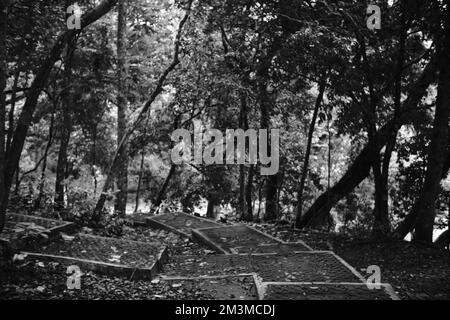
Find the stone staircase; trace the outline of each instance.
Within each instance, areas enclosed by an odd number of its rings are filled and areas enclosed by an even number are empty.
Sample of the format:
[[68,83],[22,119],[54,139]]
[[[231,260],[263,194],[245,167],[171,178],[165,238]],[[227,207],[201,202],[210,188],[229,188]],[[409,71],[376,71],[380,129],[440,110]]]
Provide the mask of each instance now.
[[23,251],[26,255],[36,258],[57,261],[95,271],[135,279],[153,279],[172,282],[177,286],[192,287],[209,291],[216,299],[303,300],[397,300],[398,296],[389,284],[368,285],[363,276],[332,251],[315,251],[303,241],[293,242],[285,242],[248,226],[239,224],[220,224],[210,220],[182,213],[168,213],[137,221],[136,225],[168,230],[182,236],[187,237],[218,253],[194,256],[168,256],[167,247],[158,242],[147,243],[79,234],[73,236],[57,237],[60,232],[70,232],[73,226],[66,222],[27,216],[9,215],[7,227],[0,237],[5,242],[11,241],[7,238],[15,232],[22,222],[39,225],[48,230],[52,240],[33,250]]

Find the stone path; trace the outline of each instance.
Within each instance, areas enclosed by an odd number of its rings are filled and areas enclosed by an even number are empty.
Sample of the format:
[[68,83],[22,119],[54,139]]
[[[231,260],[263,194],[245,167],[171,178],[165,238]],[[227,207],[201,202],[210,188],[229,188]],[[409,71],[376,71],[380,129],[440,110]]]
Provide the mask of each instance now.
[[148,226],[155,228],[168,230],[186,237],[191,237],[192,230],[206,228],[217,227],[221,227],[222,225],[211,220],[182,213],[172,213],[168,214],[160,215],[147,218],[147,222]]
[[[145,219],[149,227],[169,230],[183,236],[189,237],[216,251],[218,254],[191,256],[167,256],[167,248],[158,242],[153,243],[139,242],[81,234],[71,237],[66,236],[50,243],[43,245],[31,252],[24,252],[29,256],[41,259],[56,260],[69,264],[74,264],[85,269],[125,276],[131,279],[153,279],[157,277],[156,281],[167,281],[177,287],[192,288],[199,292],[206,292],[217,299],[233,299],[250,300],[254,299],[285,300],[355,300],[399,299],[389,284],[381,284],[377,290],[369,288],[360,274],[336,254],[328,251],[315,251],[304,242],[287,243],[246,225],[228,224],[220,224],[210,220],[181,213],[161,215]],[[71,224],[59,221],[10,214],[8,218],[8,228],[0,237],[5,238],[23,222],[39,224],[53,233],[61,231],[70,231]]]
[[158,221],[157,227],[172,230],[178,230],[180,234],[184,234],[216,251],[219,255],[169,257],[168,261],[164,264],[161,279],[170,281],[182,276],[198,281],[226,276],[240,276],[252,274],[259,299],[276,300],[301,300],[305,299],[320,300],[397,300],[398,298],[391,286],[387,284],[380,284],[379,288],[369,288],[364,277],[335,253],[326,251],[315,251],[304,242],[287,243],[245,225],[224,225],[203,227],[210,222],[200,218],[183,214],[165,214],[148,220]]
[[313,282],[336,283],[348,282],[351,283],[362,283],[362,279],[355,271],[344,264],[331,252],[320,252],[310,251],[285,254],[262,254],[238,255],[182,256],[169,258],[167,262],[163,267],[163,276],[176,276],[181,274],[193,277],[209,276],[232,275],[256,273],[263,282]]
[[281,251],[307,251],[312,249],[303,242],[290,243],[284,242],[269,235],[252,228],[245,225],[234,225],[230,226],[221,226],[212,228],[198,229],[191,230],[193,238],[215,250],[219,253],[228,254],[251,253],[278,253]]

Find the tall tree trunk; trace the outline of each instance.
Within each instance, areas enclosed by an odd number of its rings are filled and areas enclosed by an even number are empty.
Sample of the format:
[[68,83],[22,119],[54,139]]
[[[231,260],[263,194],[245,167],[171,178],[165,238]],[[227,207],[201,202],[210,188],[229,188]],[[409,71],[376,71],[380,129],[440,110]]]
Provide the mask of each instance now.
[[[327,166],[327,191],[328,193],[331,187],[331,183],[332,161],[332,133],[330,121],[331,121],[331,111],[329,111],[327,115],[327,123],[328,145]],[[329,233],[334,225],[334,221],[333,218],[330,213],[328,216],[328,231]]]
[[375,197],[374,220],[373,228],[372,232],[374,236],[379,238],[383,238],[389,235],[391,230],[390,229],[389,213],[388,200],[388,186],[387,184],[388,172],[382,172],[382,165],[381,156],[379,152],[373,155],[373,161],[372,166],[375,183]]
[[145,146],[142,151],[140,165],[138,181],[137,189],[136,194],[135,203],[135,207],[134,212],[137,213],[139,208],[139,204],[141,187],[142,183],[144,167],[145,155]]
[[[34,6],[37,0],[33,0],[28,2],[28,17],[26,20],[23,32],[24,35],[19,46],[18,52],[20,52],[18,59],[13,83],[12,92],[10,103],[11,105],[9,113],[8,127],[9,127],[7,136],[6,149],[6,154],[8,155],[11,147],[12,139],[14,131],[14,121],[15,109],[17,101],[17,91],[21,73],[21,71],[27,68],[27,64],[29,67],[29,62],[24,62],[27,53],[26,46],[27,44],[26,39],[32,30],[33,23],[32,18],[32,11],[34,10]],[[19,187],[16,183],[16,193]],[[25,86],[28,84],[26,82]]]
[[446,247],[449,251],[450,249],[450,207],[449,209],[447,225],[447,229],[446,233],[447,231],[446,243]]
[[[23,179],[23,175],[21,178],[21,174],[20,163],[18,163],[16,170],[15,178],[14,195],[14,196],[18,196],[20,192],[21,183]],[[8,131],[8,134],[12,134],[10,135],[12,136],[7,138],[6,150],[6,154],[7,158],[11,150],[12,138],[13,133],[14,135],[14,128],[13,128],[12,127],[12,131]],[[14,106],[12,103],[9,115],[9,126],[14,127],[14,116],[15,111],[13,109]],[[28,78],[29,78],[28,74],[25,74],[26,82],[25,81],[25,86],[29,85],[28,84]],[[11,101],[11,103],[15,102]],[[9,138],[9,143],[8,141]]]
[[97,194],[98,185],[96,169],[97,159],[96,153],[97,145],[97,133],[98,127],[97,129],[97,124],[94,124],[93,141],[93,154],[92,165],[91,170],[94,182],[94,189],[93,193],[95,197]]
[[254,172],[255,168],[254,165],[250,165],[248,172],[247,182],[245,190],[245,198],[247,210],[246,216],[246,220],[248,221],[252,221],[253,219],[253,203],[252,199],[253,191],[253,184]]
[[[270,96],[267,91],[267,84],[269,63],[267,58],[265,61],[261,62],[261,66],[259,71],[258,96],[261,115],[261,128],[270,131],[270,111],[272,107],[271,105]],[[273,221],[277,219],[277,203],[276,199],[277,193],[277,174],[271,175],[265,178],[265,206],[264,221]],[[271,150],[270,143],[270,138],[268,134],[269,138],[267,142],[267,150]]]
[[[126,24],[127,18],[127,0],[119,0],[118,5],[118,18],[117,41],[117,55],[118,59],[117,68],[118,93],[117,100],[117,145],[119,146],[126,133],[127,127],[127,118],[126,79],[127,75],[126,66],[126,38],[127,28]],[[126,212],[127,197],[128,191],[128,148],[126,142],[119,152],[118,157],[117,174],[116,178],[118,190],[116,195],[115,210],[120,216],[125,216]]]
[[176,165],[172,164],[168,174],[159,192],[156,200],[155,201],[154,206],[155,208],[159,207],[164,199],[166,192],[168,186],[176,170]]
[[442,172],[444,166],[449,132],[450,108],[450,66],[448,58],[450,57],[450,0],[446,0],[446,10],[444,14],[444,38],[439,67],[440,72],[438,86],[438,91],[434,124],[431,142],[428,153],[428,161],[425,181],[421,195],[412,210],[416,212],[417,218],[415,226],[415,240],[432,243],[433,239],[433,233],[436,214],[435,206],[440,190],[440,184]]
[[302,216],[303,204],[303,196],[306,180],[308,173],[309,167],[309,163],[315,127],[317,120],[320,108],[322,104],[326,87],[326,77],[324,77],[320,80],[319,87],[319,93],[317,97],[314,109],[313,114],[308,133],[307,145],[306,149],[304,162],[302,172],[298,193],[296,213],[296,227],[300,226]]
[[281,194],[285,180],[285,165],[284,160],[285,162],[284,158],[281,162],[280,169],[280,173],[278,174],[277,189],[277,206],[279,214],[279,217],[282,217],[280,216],[282,213],[282,209],[280,205]]
[[[384,238],[390,235],[391,231],[391,225],[389,217],[389,201],[388,188],[390,163],[393,152],[395,148],[399,127],[397,126],[393,131],[387,142],[381,165],[381,172],[378,172],[379,179],[377,187],[377,192],[374,216],[373,235],[376,237]],[[394,101],[394,121],[398,118],[401,106],[402,83],[404,63],[406,50],[406,42],[408,35],[408,29],[404,12],[405,8],[402,8],[401,19],[401,29],[399,39],[399,48],[395,78]],[[400,5],[404,6],[405,4],[402,0]]]
[[206,217],[210,218],[215,219],[216,217],[215,213],[216,199],[212,196],[213,197],[209,197],[207,207]]
[[[153,206],[155,209],[159,207],[164,199],[167,189],[172,178],[176,171],[176,165],[172,164],[168,174],[161,188],[158,193],[158,195]],[[174,130],[178,129],[180,124],[179,123],[180,117],[176,116],[173,124]],[[171,149],[173,148],[174,144],[175,143],[171,142]]]
[[[247,221],[251,221],[252,217],[248,215],[248,212],[246,204],[245,176],[245,165],[241,164],[239,167],[239,186],[238,209],[238,214],[242,220]],[[241,92],[240,99],[240,109],[239,124],[239,128],[243,129],[244,131],[248,130],[247,109],[247,99],[245,94]],[[248,148],[246,146],[246,154]]]
[[261,206],[263,197],[262,193],[263,189],[263,187],[264,186],[260,185],[258,191],[258,202],[257,219],[258,223],[261,219]]
[[49,134],[47,143],[46,148],[44,152],[42,167],[40,181],[38,197],[37,198],[34,205],[36,209],[40,208],[45,186],[45,174],[47,166],[47,159],[49,151],[53,141],[53,136],[55,117],[56,107],[57,103],[55,100],[54,105],[54,107],[52,112],[49,130]]
[[[308,210],[304,215],[300,224],[299,228],[311,227],[312,228],[323,224],[331,209],[344,197],[349,193],[365,179],[368,177],[372,164],[373,152],[380,152],[380,149],[375,150],[373,142],[369,142],[357,157],[344,175],[332,188],[321,195]],[[418,106],[425,95],[430,84],[435,80],[437,68],[436,60],[434,56],[423,72],[420,78],[410,89],[408,98],[403,103],[398,119],[390,121],[377,132],[379,148],[381,148],[386,144],[387,139],[391,136],[393,131],[409,121],[415,114],[419,112]]]
[[[64,79],[64,87],[62,95],[62,120],[61,139],[57,162],[55,188],[55,210],[60,211],[64,209],[65,205],[65,194],[64,181],[66,178],[67,159],[71,133],[72,133],[72,116],[71,116],[73,100],[72,87],[72,67],[74,53],[76,44],[74,39],[68,43],[65,60]],[[68,7],[71,3],[70,1],[65,3]]]
[[4,227],[8,196],[8,190],[5,179],[6,160],[5,139],[6,101],[5,93],[7,76],[7,54],[6,49],[7,19],[8,1],[4,0],[0,0],[0,234]]
[[21,70],[20,66],[17,66],[17,69],[14,76],[12,91],[11,102],[10,100],[11,105],[9,113],[8,128],[8,132],[6,142],[6,154],[8,154],[11,146],[13,131],[14,133],[14,116],[17,97],[17,89],[20,76],[20,72]]
[[245,221],[246,219],[247,214],[245,196],[245,177],[246,179],[245,170],[245,165],[240,164],[242,165],[239,165],[239,181],[238,179],[239,185],[238,208],[237,213],[240,219]]
[[55,210],[59,211],[65,208],[65,204],[65,200],[64,202],[65,194],[64,181],[66,177],[67,158],[68,148],[70,142],[71,128],[71,120],[68,114],[69,110],[63,113],[63,126],[61,134],[61,140],[60,147],[58,153],[57,167],[56,171],[55,192],[55,200],[54,198],[55,206]]

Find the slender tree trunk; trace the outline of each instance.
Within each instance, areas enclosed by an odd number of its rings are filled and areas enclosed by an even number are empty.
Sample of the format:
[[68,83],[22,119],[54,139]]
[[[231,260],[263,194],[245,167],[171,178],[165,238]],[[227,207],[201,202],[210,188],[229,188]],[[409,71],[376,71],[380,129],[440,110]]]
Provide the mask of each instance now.
[[55,209],[59,211],[60,210],[64,209],[65,205],[64,202],[65,194],[64,181],[66,177],[67,159],[68,147],[69,147],[71,131],[71,117],[67,114],[71,111],[67,110],[63,112],[63,126],[61,134],[61,142],[60,147],[58,153],[58,157],[56,173],[55,192]]
[[[400,128],[397,126],[393,131],[387,142],[381,166],[383,170],[377,174],[379,174],[378,190],[378,197],[376,197],[375,214],[374,218],[373,233],[374,237],[384,238],[389,236],[391,232],[391,225],[389,217],[389,199],[388,190],[390,163],[393,152],[395,148],[398,132]],[[404,62],[405,58],[406,44],[408,29],[403,11],[401,14],[401,29],[399,39],[399,51],[398,55],[395,79],[394,100],[394,121],[398,118],[401,106],[402,83]],[[402,1],[403,6],[406,4]]]
[[[331,118],[331,113],[330,111],[327,115],[327,124],[328,144],[328,149],[327,170],[327,191],[328,193],[331,187],[331,182],[332,162],[332,134],[330,122]],[[328,216],[328,232],[330,232],[334,224],[333,216],[330,213]]]
[[[271,98],[267,91],[267,84],[269,63],[267,58],[266,61],[261,62],[261,66],[259,71],[258,96],[261,115],[261,129],[265,129],[270,131],[270,122]],[[277,174],[265,177],[265,208],[264,221],[273,221],[277,219],[277,203],[276,199],[277,191]],[[267,150],[271,150],[270,145],[270,137],[267,142]]]
[[280,216],[282,212],[282,209],[280,205],[281,193],[283,188],[285,177],[285,171],[284,160],[281,161],[281,165],[280,174],[278,175],[277,192],[277,206],[279,213]]
[[53,141],[53,134],[55,118],[56,106],[57,102],[55,100],[54,105],[55,103],[51,117],[49,132],[49,135],[45,151],[44,152],[42,167],[41,173],[39,190],[38,197],[35,202],[35,208],[40,208],[41,203],[44,191],[45,183],[45,174],[47,167],[47,159],[49,151]]
[[143,148],[141,156],[140,167],[138,181],[137,189],[136,193],[135,204],[135,208],[134,213],[138,212],[139,206],[140,194],[142,182],[144,168],[145,152],[145,148]]
[[[239,167],[239,187],[238,210],[238,214],[242,220],[246,221],[250,221],[252,217],[248,215],[248,211],[246,205],[245,174],[245,165],[241,164]],[[245,94],[241,92],[240,100],[241,106],[240,111],[239,124],[239,128],[243,129],[244,131],[248,130],[247,109],[247,100]],[[246,146],[246,154],[248,148]]]
[[[72,129],[72,118],[71,116],[73,100],[72,89],[72,69],[73,57],[75,49],[75,40],[73,40],[68,43],[65,61],[64,78],[64,87],[62,95],[62,118],[61,141],[58,156],[55,186],[55,209],[59,211],[63,210],[65,206],[65,194],[64,181],[66,178],[67,159],[68,151]],[[67,6],[71,4],[66,2]]]
[[430,148],[429,149],[427,170],[425,182],[422,193],[412,210],[417,212],[417,220],[415,226],[415,240],[432,243],[433,239],[433,233],[436,214],[435,206],[440,190],[440,184],[442,172],[444,166],[449,132],[450,108],[450,65],[448,59],[450,56],[450,0],[446,0],[446,11],[444,14],[444,38],[442,51],[440,61],[440,72],[438,86],[438,92],[433,130]]
[[6,99],[4,92],[6,88],[7,72],[7,55],[6,48],[7,20],[8,1],[4,0],[0,0],[0,234],[5,226],[5,219],[8,197],[8,190],[5,179],[6,160],[5,139]]
[[8,154],[11,146],[13,131],[14,133],[14,116],[17,97],[17,89],[20,76],[20,66],[18,66],[16,71],[14,77],[11,100],[11,105],[9,113],[8,127],[8,131],[6,145],[6,154]]
[[18,196],[20,192],[21,182],[22,182],[21,175],[21,170],[19,165],[16,170],[15,178],[15,182],[14,195],[17,196]]
[[446,233],[447,231],[446,241],[445,239],[446,243],[446,247],[449,251],[450,249],[450,209],[449,207],[448,219],[447,224],[447,228],[448,226]]
[[[117,144],[119,146],[126,133],[127,127],[127,118],[126,79],[127,75],[126,66],[126,38],[127,28],[126,24],[127,18],[127,0],[119,0],[118,5],[118,19],[117,42],[117,55],[118,59],[117,70],[118,92],[117,103]],[[118,154],[117,174],[116,178],[118,190],[115,205],[115,211],[121,216],[125,216],[126,212],[127,197],[128,191],[128,148],[126,143]]]
[[450,250],[450,209],[449,207],[448,220],[447,224],[448,228],[447,230],[446,245],[447,249]]
[[168,186],[176,170],[176,165],[172,164],[169,172],[159,192],[156,200],[154,204],[155,207],[159,207],[164,199],[166,192]]
[[[166,192],[170,182],[172,178],[176,171],[176,165],[172,164],[168,174],[161,188],[158,193],[158,195],[153,206],[157,209],[161,204],[165,197]],[[179,126],[179,116],[176,116],[173,124],[174,130],[177,130]],[[171,149],[173,148],[174,144],[175,143],[171,142]]]
[[373,166],[372,164],[374,178],[375,182],[375,197],[374,220],[373,230],[372,232],[375,237],[383,238],[390,234],[390,230],[389,212],[388,203],[388,187],[387,183],[388,171],[387,175],[382,173],[381,166],[381,155],[377,153],[373,155]]
[[258,191],[258,205],[257,216],[257,220],[260,221],[261,217],[261,206],[263,197],[262,193],[263,189],[262,185],[260,185]]
[[216,199],[215,201],[214,197],[210,197],[208,200],[207,210],[206,217],[214,219],[216,218],[215,213]]
[[253,220],[253,210],[254,208],[252,199],[253,187],[254,167],[254,165],[250,165],[247,179],[247,183],[245,193],[245,197],[247,209],[246,220],[251,221]]
[[246,220],[246,216],[247,210],[246,211],[245,191],[245,177],[246,179],[245,170],[245,165],[239,165],[239,188],[238,205],[237,212],[240,219],[245,221]]
[[[33,0],[28,2],[28,12],[29,16],[26,20],[26,23],[23,30],[24,37],[23,37],[19,46],[18,52],[20,52],[14,77],[11,100],[10,101],[11,105],[9,113],[8,128],[9,126],[6,145],[6,154],[8,155],[10,151],[14,129],[14,121],[15,109],[17,101],[17,91],[21,73],[22,70],[25,69],[28,63],[24,62],[27,53],[26,46],[26,38],[30,33],[32,31],[33,21],[31,21],[32,17],[32,11],[37,0]],[[16,183],[16,194],[18,191],[18,187]]]
[[317,97],[313,114],[309,129],[306,149],[305,156],[300,183],[298,194],[296,213],[296,226],[298,227],[300,224],[302,216],[303,200],[303,196],[304,190],[309,168],[309,163],[312,145],[312,141],[319,112],[320,108],[322,104],[326,87],[326,79],[327,78],[323,77],[320,82],[319,87],[319,93]]
[[[8,134],[11,134],[11,137],[8,136],[7,141],[6,154],[7,158],[11,150],[12,136],[14,133],[14,115],[15,111],[12,109],[16,109],[12,103],[11,108],[9,115],[10,116],[9,120],[9,124],[12,128],[12,131],[8,131]],[[23,175],[21,178],[21,175],[20,162],[19,162],[16,169],[15,179],[14,196],[18,196],[20,192],[21,183],[23,179]],[[26,85],[28,84],[28,75],[25,75],[27,80]],[[11,103],[15,102],[16,101],[11,101]]]
[[98,185],[96,169],[95,167],[97,162],[96,150],[97,148],[97,124],[94,124],[93,141],[93,155],[92,166],[91,170],[94,182],[94,196],[98,195],[97,194]]

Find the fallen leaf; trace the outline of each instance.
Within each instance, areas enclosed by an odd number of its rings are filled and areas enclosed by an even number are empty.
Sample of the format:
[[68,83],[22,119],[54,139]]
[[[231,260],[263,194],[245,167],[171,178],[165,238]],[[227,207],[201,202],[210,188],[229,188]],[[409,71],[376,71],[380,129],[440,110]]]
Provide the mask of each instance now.
[[70,236],[66,234],[62,233],[61,232],[61,237],[62,237],[64,241],[73,241],[75,238],[75,236]]

